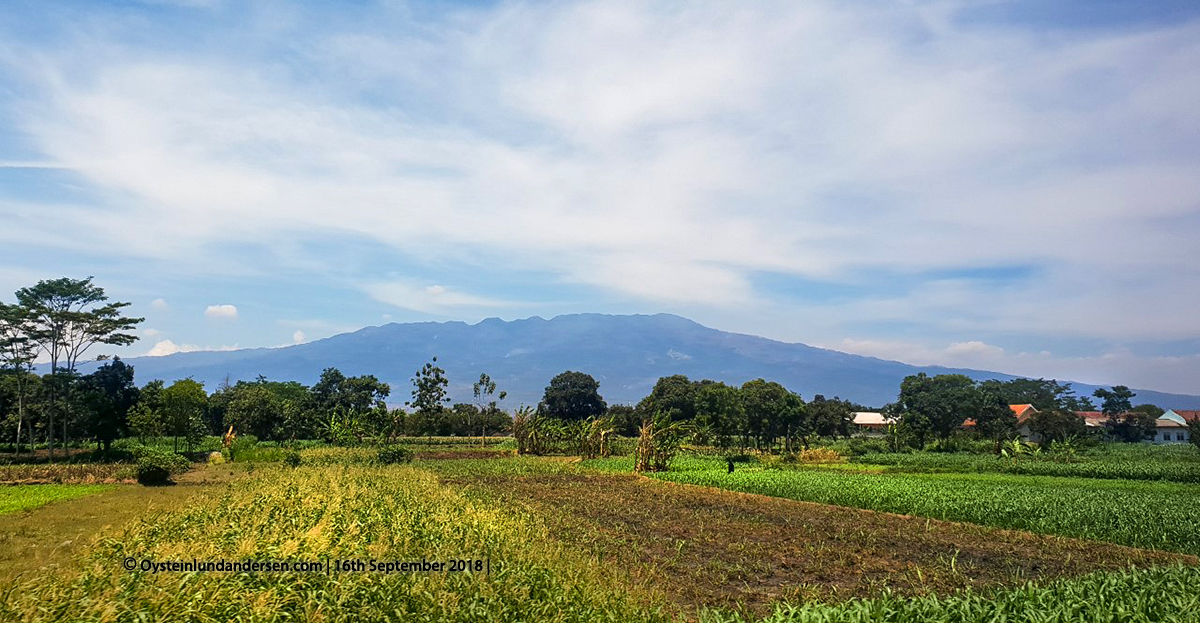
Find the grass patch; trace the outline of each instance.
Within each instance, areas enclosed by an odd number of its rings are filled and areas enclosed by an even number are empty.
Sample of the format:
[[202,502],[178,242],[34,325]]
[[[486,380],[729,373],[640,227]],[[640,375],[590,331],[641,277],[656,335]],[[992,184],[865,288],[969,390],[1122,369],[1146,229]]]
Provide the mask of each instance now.
[[70,485],[45,484],[39,485],[0,486],[0,515],[19,512],[36,508],[55,501],[73,499],[110,490],[113,486],[105,485]]

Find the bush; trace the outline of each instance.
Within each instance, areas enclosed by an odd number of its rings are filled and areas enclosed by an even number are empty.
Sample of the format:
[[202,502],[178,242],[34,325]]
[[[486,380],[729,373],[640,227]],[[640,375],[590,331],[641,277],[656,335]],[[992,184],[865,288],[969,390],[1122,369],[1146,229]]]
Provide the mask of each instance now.
[[148,486],[166,485],[171,483],[171,476],[185,472],[190,466],[190,462],[184,457],[176,453],[147,448],[138,453],[136,468],[137,479],[139,483]]
[[385,465],[407,463],[412,461],[413,457],[413,453],[408,447],[401,445],[390,445],[381,447],[378,452],[377,457],[378,462]]
[[302,463],[302,459],[300,453],[295,449],[287,451],[284,455],[283,462],[292,468],[299,467]]

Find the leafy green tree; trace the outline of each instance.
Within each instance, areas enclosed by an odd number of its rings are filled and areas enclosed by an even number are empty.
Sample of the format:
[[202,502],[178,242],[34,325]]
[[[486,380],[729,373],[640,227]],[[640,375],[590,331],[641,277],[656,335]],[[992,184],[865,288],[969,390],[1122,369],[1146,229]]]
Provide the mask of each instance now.
[[[500,390],[497,395],[497,384],[485,373],[481,373],[479,380],[473,384],[473,393],[476,403],[476,407],[479,414],[480,433],[481,437],[486,437],[489,420],[494,420],[495,413],[499,411],[498,402],[503,401],[507,396],[507,391]],[[467,423],[469,429],[471,421]]]
[[901,424],[921,448],[931,437],[946,439],[967,420],[978,412],[979,396],[973,381],[964,375],[949,374],[930,377],[923,372],[903,378],[899,395],[894,408],[900,415]]
[[980,437],[994,441],[995,445],[994,451],[999,454],[1004,442],[1017,437],[1018,424],[1016,415],[1009,406],[1009,399],[1004,394],[1002,385],[995,381],[985,381],[978,387],[978,410],[974,416],[975,430]]
[[1195,418],[1188,421],[1189,441],[1199,449],[1200,449],[1200,418]]
[[701,385],[696,392],[694,398],[695,420],[697,427],[710,431],[717,446],[727,449],[733,446],[733,442],[746,428],[745,410],[743,406],[740,389],[720,382]]
[[621,436],[631,437],[639,435],[640,420],[637,415],[636,409],[630,405],[619,405],[610,405],[607,410],[606,415],[611,421],[614,427],[614,433]]
[[828,399],[819,394],[814,396],[807,406],[808,415],[811,420],[814,433],[819,436],[824,437],[836,438],[839,436],[849,438],[854,424],[854,406],[851,402],[838,398]]
[[47,424],[50,456],[53,460],[54,418],[57,411],[62,425],[62,441],[67,442],[69,414],[61,409],[67,402],[59,402],[72,385],[57,378],[61,371],[73,376],[78,361],[93,345],[100,344],[122,346],[131,344],[139,338],[131,332],[144,318],[127,318],[122,315],[122,309],[130,305],[126,302],[109,302],[103,289],[92,284],[92,277],[78,280],[65,278],[40,281],[33,286],[17,290],[16,295],[19,303],[26,311],[29,324],[27,337],[50,359],[52,382]]
[[1136,394],[1127,387],[1122,385],[1114,386],[1109,390],[1098,388],[1093,392],[1093,396],[1102,400],[1101,412],[1111,417],[1132,410],[1131,400]]
[[1072,437],[1083,437],[1088,432],[1084,420],[1071,411],[1063,409],[1052,409],[1043,411],[1036,411],[1027,419],[1027,424],[1031,432],[1037,435],[1043,444],[1048,444],[1052,442],[1062,442]]
[[1156,431],[1156,416],[1144,411],[1134,411],[1130,400],[1137,395],[1126,386],[1118,385],[1108,390],[1099,388],[1092,393],[1102,401],[1102,412],[1108,416],[1105,426],[1114,438],[1130,443],[1134,443],[1146,438],[1152,438]]
[[644,416],[660,413],[666,414],[674,421],[690,421],[696,418],[696,396],[701,384],[690,380],[686,375],[672,375],[658,379],[650,394],[638,404],[637,409]]
[[[27,309],[20,306],[0,303],[0,371],[11,379],[15,390],[16,406],[15,442],[17,452],[21,451],[21,436],[26,423],[26,408],[30,393],[33,364],[37,351],[36,343],[29,338],[32,330],[30,314]],[[30,434],[30,443],[32,448],[32,434]]]
[[412,400],[407,403],[409,407],[414,409],[419,419],[424,421],[426,426],[439,427],[446,414],[446,406],[450,401],[447,391],[448,383],[444,370],[436,365],[437,358],[433,357],[431,362],[427,362],[412,378]]
[[128,430],[128,419],[130,411],[140,398],[140,392],[134,382],[134,367],[125,364],[118,356],[92,373],[81,378],[81,394],[88,411],[87,428],[90,435],[107,451],[112,441],[126,434]]
[[1146,413],[1156,419],[1160,418],[1165,414],[1165,410],[1153,404],[1141,404],[1143,405],[1138,405],[1132,408],[1131,411]]
[[562,420],[582,420],[592,417],[599,417],[605,413],[607,406],[598,391],[599,383],[591,376],[582,372],[566,371],[552,378],[549,385],[545,389],[543,398],[538,408],[539,414],[546,417]]
[[1128,443],[1135,443],[1147,439],[1152,439],[1157,431],[1156,417],[1147,412],[1131,410],[1119,415],[1111,416],[1105,424],[1111,435],[1115,438]]
[[225,425],[234,427],[235,431],[249,433],[260,439],[269,440],[278,440],[284,437],[283,425],[284,421],[285,402],[262,384],[240,384],[233,389],[225,410]]
[[162,390],[160,395],[162,419],[165,433],[174,437],[174,450],[178,451],[181,437],[189,450],[201,441],[205,433],[204,414],[207,403],[207,396],[202,384],[190,378],[175,381],[171,386]]
[[811,428],[807,425],[804,403],[799,396],[789,391],[777,382],[769,382],[762,378],[744,382],[739,392],[742,407],[745,414],[745,435],[754,441],[756,448],[767,449],[772,448],[778,438],[783,437],[786,449],[791,449],[791,441],[798,436],[807,448],[807,435],[811,434]]

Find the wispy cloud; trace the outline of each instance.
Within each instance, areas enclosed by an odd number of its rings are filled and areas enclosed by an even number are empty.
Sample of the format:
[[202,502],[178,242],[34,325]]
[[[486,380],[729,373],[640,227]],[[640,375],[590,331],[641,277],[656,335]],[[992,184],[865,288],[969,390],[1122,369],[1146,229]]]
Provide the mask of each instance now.
[[[91,191],[91,201],[54,201],[57,232],[29,216],[47,208],[36,201],[0,202],[0,215],[15,223],[3,240],[42,239],[48,247],[259,280],[301,270],[332,282],[356,284],[364,300],[446,317],[537,305],[506,293],[505,275],[541,274],[547,301],[569,287],[584,307],[612,301],[731,321],[741,330],[837,345],[847,335],[887,341],[889,328],[900,322],[933,357],[1017,365],[1013,336],[1105,340],[1107,350],[1140,341],[1181,342],[1200,339],[1191,311],[1200,305],[1200,252],[1194,242],[1200,228],[1200,28],[1197,19],[1101,29],[1032,29],[1020,23],[966,20],[963,3],[703,2],[674,5],[600,2],[512,3],[421,13],[386,5],[341,13],[334,26],[319,7],[246,9],[230,4],[190,1],[212,7],[187,14],[209,28],[211,47],[178,43],[155,23],[91,16],[87,28],[65,25],[51,47],[32,40],[11,43],[0,57],[6,81],[19,88],[9,121],[42,162],[66,169]],[[364,241],[391,251],[413,270],[342,273],[338,244],[348,253]],[[809,283],[849,284],[864,293],[834,301],[754,285],[762,272]],[[929,276],[942,271],[1028,265],[1032,270],[1011,282]],[[330,243],[323,254],[297,253],[295,239],[316,236]],[[474,267],[501,276],[489,289],[462,276]],[[252,263],[229,257],[230,247],[256,249]],[[247,39],[256,43],[235,58],[226,51]]]

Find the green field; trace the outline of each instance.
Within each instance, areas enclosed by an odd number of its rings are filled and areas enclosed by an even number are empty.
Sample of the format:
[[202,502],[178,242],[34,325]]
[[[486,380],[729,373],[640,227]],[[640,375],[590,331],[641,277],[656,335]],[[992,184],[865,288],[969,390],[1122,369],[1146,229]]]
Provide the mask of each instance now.
[[[652,476],[664,480],[792,499],[1037,532],[1107,541],[1128,545],[1200,555],[1200,486],[1174,483],[1024,476],[1004,474],[868,474],[826,469],[779,469],[741,468],[727,475],[724,463],[713,459],[680,460],[676,469]],[[592,462],[599,469],[628,470],[632,464],[627,458]]]
[[113,488],[108,485],[72,485],[45,484],[37,485],[0,486],[0,515],[33,509],[58,500],[67,500],[102,492]]

